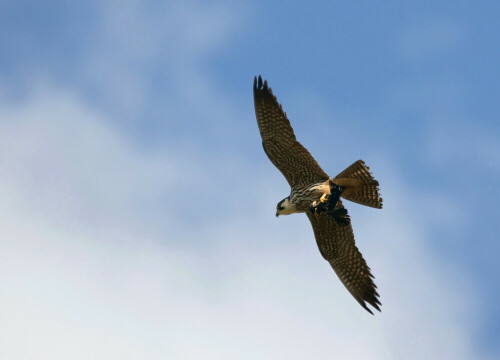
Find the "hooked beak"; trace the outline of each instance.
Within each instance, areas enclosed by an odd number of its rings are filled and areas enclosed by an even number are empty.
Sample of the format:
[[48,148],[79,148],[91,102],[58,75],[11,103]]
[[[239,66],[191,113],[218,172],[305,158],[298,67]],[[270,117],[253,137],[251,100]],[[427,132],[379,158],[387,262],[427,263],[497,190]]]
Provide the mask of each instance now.
[[276,217],[279,217],[279,213],[277,211],[276,213]]

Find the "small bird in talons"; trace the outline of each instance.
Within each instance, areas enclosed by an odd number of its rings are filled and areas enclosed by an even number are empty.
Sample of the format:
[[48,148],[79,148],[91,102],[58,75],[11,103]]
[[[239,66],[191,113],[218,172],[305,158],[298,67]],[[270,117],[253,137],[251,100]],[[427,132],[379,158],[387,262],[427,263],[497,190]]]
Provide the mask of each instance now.
[[326,193],[322,195],[320,199],[315,201],[310,205],[309,209],[312,214],[317,214],[324,213],[333,218],[338,224],[345,225],[350,225],[350,218],[348,214],[346,209],[341,206],[337,206],[339,203],[340,197],[342,193],[346,188],[345,186],[341,186],[334,183],[333,181],[329,180],[330,192],[329,194]]
[[380,312],[380,302],[370,269],[355,244],[354,236],[349,216],[341,201],[340,197],[360,204],[376,208],[382,208],[382,199],[379,194],[378,181],[374,179],[364,161],[359,159],[331,180],[311,155],[297,140],[287,117],[267,83],[259,76],[254,79],[253,88],[255,111],[264,150],[269,159],[282,173],[291,187],[290,195],[276,205],[276,216],[297,213],[305,213],[310,220],[320,253],[329,263],[349,292],[364,309],[373,314],[367,303]]

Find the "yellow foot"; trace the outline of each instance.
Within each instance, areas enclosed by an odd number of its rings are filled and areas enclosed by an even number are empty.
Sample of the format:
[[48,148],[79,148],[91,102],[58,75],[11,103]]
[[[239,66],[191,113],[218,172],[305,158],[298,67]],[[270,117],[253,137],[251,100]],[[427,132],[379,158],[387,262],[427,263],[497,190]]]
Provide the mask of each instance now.
[[329,197],[329,195],[325,194],[323,194],[320,199],[321,202],[324,203],[328,201]]

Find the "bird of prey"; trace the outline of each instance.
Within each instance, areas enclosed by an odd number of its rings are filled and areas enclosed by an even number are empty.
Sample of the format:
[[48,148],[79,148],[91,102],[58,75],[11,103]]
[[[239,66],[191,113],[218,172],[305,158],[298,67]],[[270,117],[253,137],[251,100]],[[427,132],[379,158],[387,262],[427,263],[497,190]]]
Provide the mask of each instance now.
[[325,173],[312,156],[296,139],[294,132],[286,115],[267,83],[259,76],[254,79],[253,88],[255,111],[264,150],[267,156],[285,177],[291,188],[290,195],[278,203],[276,209],[276,216],[297,213],[305,213],[310,220],[320,253],[329,263],[346,288],[362,307],[373,315],[367,303],[379,311],[381,306],[370,269],[355,244],[354,236],[349,216],[341,201],[340,197],[369,207],[382,208],[382,199],[379,194],[378,182],[374,179],[364,161],[358,160],[332,179]]

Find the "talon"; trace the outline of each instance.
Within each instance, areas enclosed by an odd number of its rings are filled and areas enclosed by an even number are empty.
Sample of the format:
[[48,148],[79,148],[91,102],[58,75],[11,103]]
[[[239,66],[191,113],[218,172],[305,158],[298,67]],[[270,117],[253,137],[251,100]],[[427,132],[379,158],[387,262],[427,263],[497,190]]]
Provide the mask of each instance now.
[[327,194],[323,194],[320,199],[320,202],[324,203],[328,201],[330,196]]

